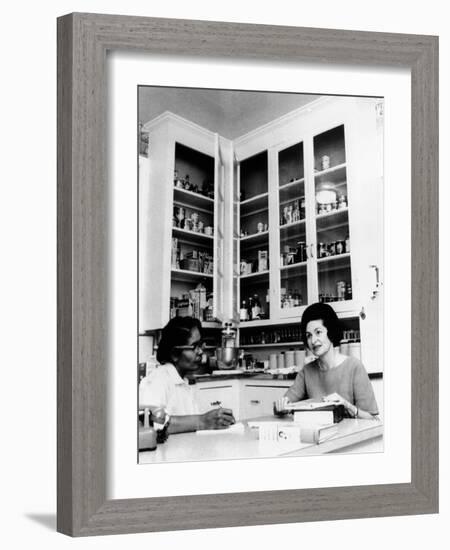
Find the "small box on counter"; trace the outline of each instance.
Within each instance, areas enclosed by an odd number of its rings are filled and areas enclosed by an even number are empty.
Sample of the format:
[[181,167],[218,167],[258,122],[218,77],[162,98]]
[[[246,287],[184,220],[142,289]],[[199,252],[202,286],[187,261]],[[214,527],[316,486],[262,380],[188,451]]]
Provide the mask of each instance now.
[[344,418],[345,408],[343,405],[330,403],[309,401],[290,403],[287,408],[294,412],[294,422],[303,425],[320,425],[338,423]]

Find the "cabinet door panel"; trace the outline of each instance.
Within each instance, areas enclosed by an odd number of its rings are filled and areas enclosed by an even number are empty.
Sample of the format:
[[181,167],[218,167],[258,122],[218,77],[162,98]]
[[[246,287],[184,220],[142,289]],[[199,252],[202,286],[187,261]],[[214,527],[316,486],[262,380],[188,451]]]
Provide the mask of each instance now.
[[246,419],[253,418],[260,416],[267,416],[273,414],[273,403],[285,394],[287,387],[273,387],[254,385],[245,385],[242,400],[242,417]]
[[231,384],[226,384],[210,387],[199,384],[197,388],[196,395],[201,414],[215,408],[221,407],[231,409],[237,421],[239,418],[239,390],[236,383]]

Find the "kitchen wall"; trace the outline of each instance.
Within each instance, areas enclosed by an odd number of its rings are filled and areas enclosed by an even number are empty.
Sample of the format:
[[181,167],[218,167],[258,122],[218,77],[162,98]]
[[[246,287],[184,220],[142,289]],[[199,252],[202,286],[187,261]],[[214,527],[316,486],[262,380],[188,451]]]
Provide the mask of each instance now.
[[186,88],[151,87],[139,87],[139,122],[146,123],[167,110],[198,124],[229,139],[234,139],[248,132],[312,101],[320,97],[315,95],[300,94],[232,91],[208,90],[190,90]]

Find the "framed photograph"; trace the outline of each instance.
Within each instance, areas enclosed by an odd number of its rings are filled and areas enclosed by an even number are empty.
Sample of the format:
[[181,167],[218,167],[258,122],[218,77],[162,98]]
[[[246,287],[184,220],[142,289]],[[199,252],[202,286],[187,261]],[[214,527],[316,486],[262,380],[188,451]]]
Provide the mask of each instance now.
[[[438,42],[437,37],[71,13],[58,22],[58,530],[71,536],[280,523],[438,512],[438,439],[437,276]],[[352,388],[348,394],[342,384],[344,368],[351,370]],[[339,385],[328,380],[338,372]]]

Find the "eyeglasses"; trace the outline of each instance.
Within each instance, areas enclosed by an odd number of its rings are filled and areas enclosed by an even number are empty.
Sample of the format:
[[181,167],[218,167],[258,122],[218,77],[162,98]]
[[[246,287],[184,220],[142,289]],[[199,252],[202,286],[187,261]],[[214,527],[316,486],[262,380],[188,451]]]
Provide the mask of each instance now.
[[180,346],[174,346],[175,349],[185,350],[196,351],[203,351],[205,344],[206,343],[202,340],[199,341],[194,343],[190,345]]

